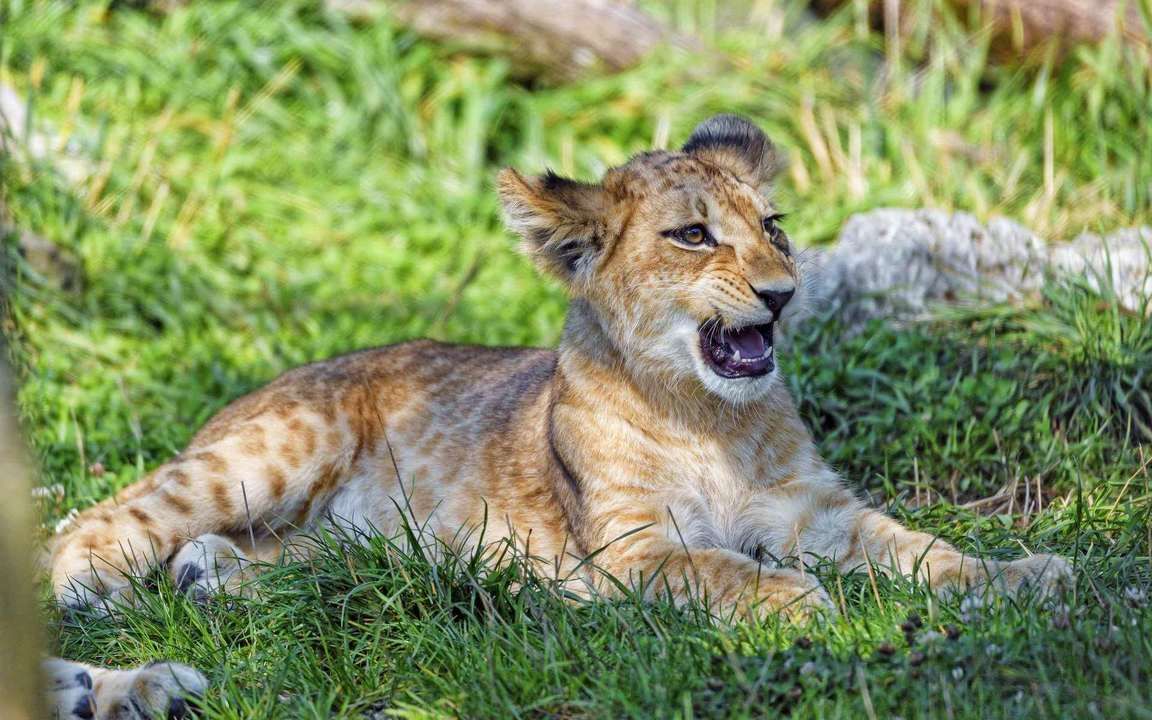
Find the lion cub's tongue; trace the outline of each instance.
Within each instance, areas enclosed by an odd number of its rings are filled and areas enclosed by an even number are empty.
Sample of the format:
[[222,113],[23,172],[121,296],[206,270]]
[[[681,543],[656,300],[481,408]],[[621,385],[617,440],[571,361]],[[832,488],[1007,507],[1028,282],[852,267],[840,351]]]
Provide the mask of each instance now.
[[764,337],[757,328],[750,326],[735,331],[725,330],[725,341],[744,358],[756,358],[761,356],[765,353],[766,345]]

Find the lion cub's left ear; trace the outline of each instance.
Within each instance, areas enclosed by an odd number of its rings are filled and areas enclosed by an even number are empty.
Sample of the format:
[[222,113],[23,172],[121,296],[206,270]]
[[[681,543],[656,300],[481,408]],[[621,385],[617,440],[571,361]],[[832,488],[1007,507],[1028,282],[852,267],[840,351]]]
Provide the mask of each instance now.
[[582,183],[557,176],[551,172],[539,177],[526,177],[511,169],[505,169],[498,175],[498,187],[508,226],[523,238],[522,248],[545,271],[575,287],[590,276],[597,257],[602,249],[608,208],[607,193],[600,185]]
[[757,188],[763,188],[772,181],[780,169],[782,164],[780,156],[770,139],[760,128],[744,118],[729,114],[721,114],[713,117],[698,125],[682,148],[682,152],[707,160],[730,171],[743,181]]

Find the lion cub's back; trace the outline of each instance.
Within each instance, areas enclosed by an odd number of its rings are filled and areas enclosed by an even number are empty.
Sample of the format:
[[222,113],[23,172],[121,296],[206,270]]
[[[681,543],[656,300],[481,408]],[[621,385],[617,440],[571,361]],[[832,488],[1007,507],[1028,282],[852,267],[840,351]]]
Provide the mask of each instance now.
[[266,385],[233,401],[209,420],[194,437],[188,449],[210,444],[255,417],[272,415],[289,418],[302,412],[318,415],[320,421],[336,424],[342,415],[353,414],[368,429],[410,432],[436,427],[445,432],[456,426],[507,424],[527,395],[535,396],[548,388],[557,362],[554,350],[458,345],[422,339],[349,353],[288,370]]

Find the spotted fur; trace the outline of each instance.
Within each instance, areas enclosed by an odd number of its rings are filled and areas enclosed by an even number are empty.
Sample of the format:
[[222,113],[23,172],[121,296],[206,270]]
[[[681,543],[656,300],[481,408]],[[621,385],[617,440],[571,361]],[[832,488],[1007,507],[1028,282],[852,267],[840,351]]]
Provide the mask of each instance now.
[[[684,602],[695,597],[723,616],[801,615],[830,609],[829,596],[804,564],[823,558],[848,572],[873,564],[883,572],[917,576],[936,589],[1051,590],[1069,574],[1067,562],[1047,555],[1010,562],[980,561],[867,507],[820,457],[777,370],[755,377],[723,378],[711,370],[702,355],[700,334],[710,321],[730,328],[788,319],[803,302],[803,282],[785,236],[765,230],[775,210],[764,192],[778,163],[772,145],[759,129],[738,117],[720,116],[701,125],[680,152],[644,152],[595,183],[503,171],[498,186],[509,224],[542,270],[563,282],[573,297],[560,346],[554,350],[466,347],[423,340],[359,352],[296,369],[224,409],[195,436],[184,451],[136,484],[81,514],[53,552],[51,576],[58,599],[69,606],[130,598],[128,575],[168,563],[179,587],[196,594],[238,589],[256,561],[275,558],[302,533],[326,526],[393,534],[401,530],[402,512],[446,542],[468,546],[507,538],[545,575],[586,597],[617,592],[607,574],[647,594]],[[707,228],[709,243],[687,248],[669,232],[693,224]],[[795,294],[786,305],[764,299]]]

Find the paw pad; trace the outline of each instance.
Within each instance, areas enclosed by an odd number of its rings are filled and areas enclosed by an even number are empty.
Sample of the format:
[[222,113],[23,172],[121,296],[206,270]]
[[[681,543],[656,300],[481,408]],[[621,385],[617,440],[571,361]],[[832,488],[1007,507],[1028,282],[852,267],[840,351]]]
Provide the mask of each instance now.
[[83,720],[90,720],[94,717],[95,711],[93,699],[91,694],[85,694],[78,700],[71,713],[73,717]]
[[176,588],[181,592],[186,592],[198,581],[204,576],[204,569],[194,563],[190,562],[184,564],[179,570],[176,581]]

